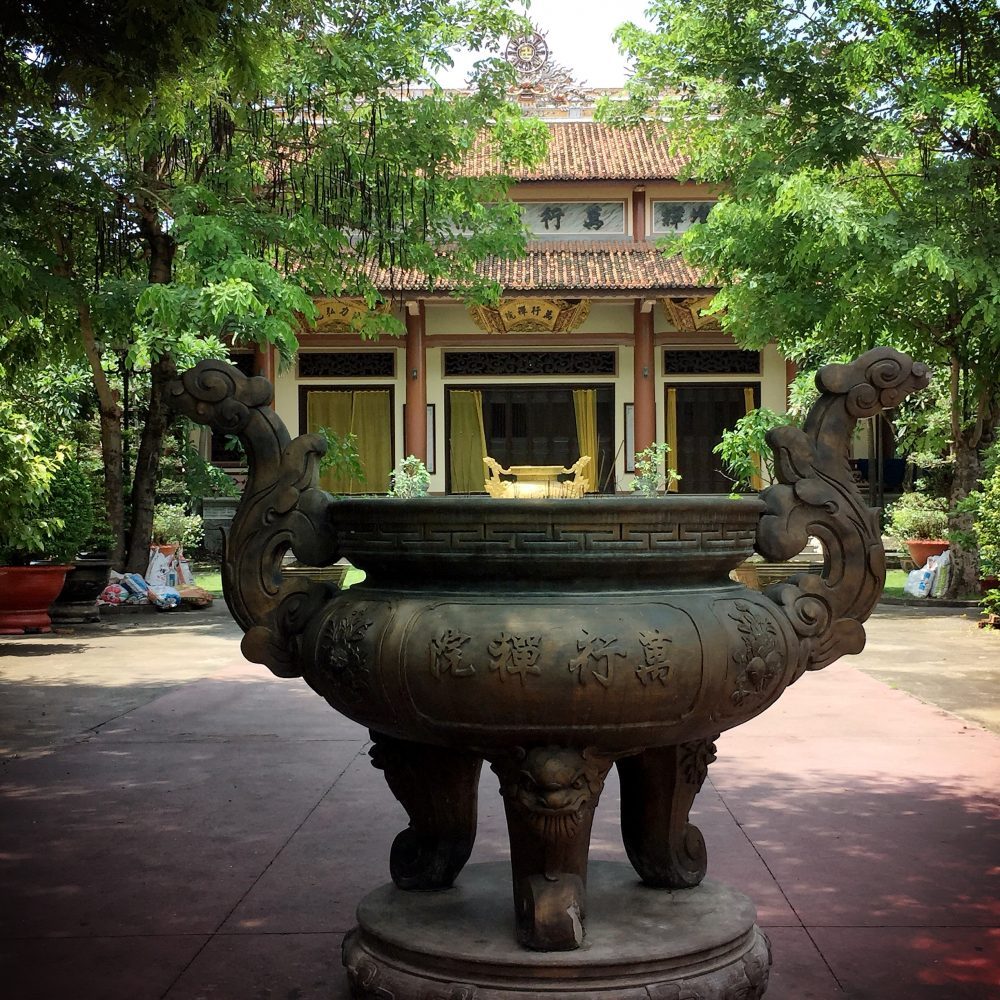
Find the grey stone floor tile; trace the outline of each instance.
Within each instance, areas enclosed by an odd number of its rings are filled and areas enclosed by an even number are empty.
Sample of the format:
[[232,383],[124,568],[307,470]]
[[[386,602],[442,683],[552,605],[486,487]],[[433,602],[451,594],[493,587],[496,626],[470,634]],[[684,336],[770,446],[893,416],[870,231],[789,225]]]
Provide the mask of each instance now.
[[4,852],[0,861],[0,897],[6,902],[0,917],[0,936],[53,936],[173,933],[209,933],[217,928],[361,749],[356,742],[278,743],[247,739],[224,742],[183,742],[138,745],[96,741],[8,767],[0,792],[0,829]]
[[[209,939],[198,935],[162,935],[156,936],[86,937],[0,941],[0,993],[8,1000],[159,1000]],[[249,996],[238,992],[231,995],[231,1000]]]
[[165,995],[164,1000],[349,1000],[348,982],[340,957],[342,934],[219,934],[213,937]]

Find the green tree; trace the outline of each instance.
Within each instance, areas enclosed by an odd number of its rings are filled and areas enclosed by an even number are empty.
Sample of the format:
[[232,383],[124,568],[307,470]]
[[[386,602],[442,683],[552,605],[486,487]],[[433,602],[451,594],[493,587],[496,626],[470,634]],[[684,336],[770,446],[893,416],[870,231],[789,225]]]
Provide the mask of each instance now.
[[[679,240],[684,255],[724,288],[712,305],[739,342],[756,347],[773,338],[792,357],[813,362],[835,352],[858,352],[879,344],[891,344],[947,372],[951,502],[953,509],[980,481],[983,450],[995,436],[1000,411],[1000,24],[995,0],[809,0],[658,0],[650,6],[659,29],[649,33],[629,24],[618,30],[618,41],[636,60],[637,72],[626,101],[613,110],[618,119],[661,118],[675,146],[690,156],[690,175],[718,184],[725,192],[704,225],[695,226]],[[951,593],[973,590],[977,570],[975,548],[954,542]],[[967,530],[968,514],[954,513],[951,527]]]
[[[0,196],[0,275],[18,290],[2,308],[10,354],[27,356],[50,336],[77,342],[90,362],[100,403],[106,466],[121,468],[121,407],[106,370],[109,344],[125,345],[127,367],[149,373],[150,387],[127,505],[124,476],[110,472],[108,511],[130,510],[124,566],[144,569],[152,521],[157,471],[170,414],[164,393],[178,366],[233,344],[275,344],[286,363],[294,356],[296,329],[313,315],[310,294],[361,294],[373,303],[381,288],[413,269],[461,283],[474,298],[494,298],[498,290],[475,277],[474,262],[489,253],[517,253],[523,237],[518,215],[505,196],[506,180],[461,178],[454,169],[480,131],[490,131],[511,160],[538,155],[543,133],[504,101],[509,72],[498,58],[483,60],[468,95],[444,94],[429,75],[448,59],[447,49],[460,41],[498,51],[500,36],[520,23],[498,0],[330,2],[291,13],[277,4],[239,36],[246,41],[237,66],[231,52],[232,27],[200,42],[197,61],[182,60],[177,74],[159,77],[143,103],[133,95],[124,109],[57,82],[45,103],[23,88],[21,103],[0,116],[0,171],[14,180]],[[396,320],[375,317],[362,333],[399,332]],[[21,70],[28,79],[33,55],[22,41]]]

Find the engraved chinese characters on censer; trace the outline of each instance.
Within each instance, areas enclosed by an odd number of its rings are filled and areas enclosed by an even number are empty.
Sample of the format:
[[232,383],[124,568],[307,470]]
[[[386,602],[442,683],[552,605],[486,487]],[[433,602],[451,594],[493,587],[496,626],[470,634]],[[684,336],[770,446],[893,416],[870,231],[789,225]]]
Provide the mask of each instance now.
[[[371,756],[410,821],[393,841],[388,864],[394,885],[373,890],[358,907],[359,926],[344,941],[354,997],[423,1000],[440,995],[494,1000],[550,993],[559,1000],[754,1000],[766,991],[769,950],[747,897],[705,878],[709,852],[690,812],[724,732],[766,710],[796,679],[864,646],[863,624],[881,594],[885,572],[878,513],[866,507],[852,480],[847,451],[857,422],[894,405],[929,379],[925,367],[886,347],[844,365],[829,365],[818,373],[819,398],[802,426],[771,430],[777,481],[757,497],[689,496],[517,500],[465,497],[335,499],[317,488],[316,463],[325,445],[314,434],[292,439],[272,409],[270,385],[216,361],[203,362],[171,387],[175,406],[193,419],[240,437],[250,458],[248,483],[230,534],[223,567],[228,605],[245,631],[244,654],[284,677],[302,676],[322,697],[372,733]],[[479,778],[484,760],[498,777],[510,844],[510,868],[467,864],[476,839]],[[644,890],[615,863],[588,861],[593,817],[612,766],[617,770],[624,851]],[[811,536],[826,550],[823,571],[798,573],[758,594],[731,580],[729,573],[755,549],[769,561],[784,561],[802,550]],[[323,566],[344,557],[367,573],[365,582],[345,591],[280,573],[289,546],[300,563]],[[513,912],[503,919],[501,896],[513,893]]]

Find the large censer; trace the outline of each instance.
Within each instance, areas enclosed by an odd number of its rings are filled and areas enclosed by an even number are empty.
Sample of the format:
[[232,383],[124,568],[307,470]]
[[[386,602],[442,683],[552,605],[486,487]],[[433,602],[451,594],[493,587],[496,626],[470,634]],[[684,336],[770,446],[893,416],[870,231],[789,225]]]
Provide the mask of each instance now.
[[[857,420],[873,416],[929,381],[926,367],[890,349],[878,348],[847,365],[826,365],[816,377],[821,394],[801,429],[787,426],[769,432],[779,481],[756,497],[683,496],[523,500],[462,497],[336,499],[316,487],[322,439],[309,433],[293,440],[271,408],[272,386],[218,361],[201,362],[172,385],[173,405],[194,420],[239,436],[249,456],[249,478],[226,545],[223,581],[228,606],[244,630],[243,653],[283,677],[301,676],[332,706],[371,730],[371,757],[411,820],[391,846],[391,884],[366,896],[343,949],[353,997],[386,1000],[494,1000],[532,997],[631,1000],[752,1000],[765,994],[770,951],[747,898],[708,879],[705,840],[688,818],[722,732],[761,714],[796,679],[864,646],[864,623],[884,588],[885,565],[877,512],[866,507],[852,480],[847,451]],[[498,776],[510,838],[510,866],[474,865],[462,874],[476,834],[478,785],[483,760]],[[769,560],[789,559],[812,535],[825,547],[824,572],[800,574],[757,593],[730,579],[729,572],[755,550]],[[611,766],[619,771],[622,837],[630,864],[595,863],[588,872],[590,826]],[[366,581],[345,591],[281,575],[282,559],[290,547],[299,562],[322,567],[344,557],[367,573]],[[512,884],[514,912],[502,901]]]

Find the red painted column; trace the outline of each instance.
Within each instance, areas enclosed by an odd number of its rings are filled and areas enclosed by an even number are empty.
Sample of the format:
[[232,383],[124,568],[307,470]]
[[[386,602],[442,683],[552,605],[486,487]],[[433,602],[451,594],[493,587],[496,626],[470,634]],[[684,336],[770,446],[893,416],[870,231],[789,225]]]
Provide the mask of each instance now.
[[794,360],[786,359],[785,366],[786,388],[786,407],[790,401],[790,390],[793,382],[798,373],[797,365]]
[[[256,346],[254,352],[254,369],[257,374],[265,377],[274,385],[276,372],[275,361],[275,349],[273,345],[269,344],[263,347]],[[270,407],[274,410],[275,404],[273,396]]]
[[645,211],[646,199],[644,187],[634,188],[632,195],[632,230],[633,242],[644,242],[646,238],[646,218]]
[[423,302],[415,303],[418,311],[410,312],[412,304],[408,302],[406,306],[406,369],[405,376],[406,390],[405,395],[404,456],[414,455],[425,463],[427,459],[426,438],[426,409],[427,399],[425,345],[425,312]]
[[634,439],[636,452],[642,451],[654,442],[656,422],[655,374],[653,338],[653,320],[652,307],[644,312],[642,299],[637,299],[634,304]]

